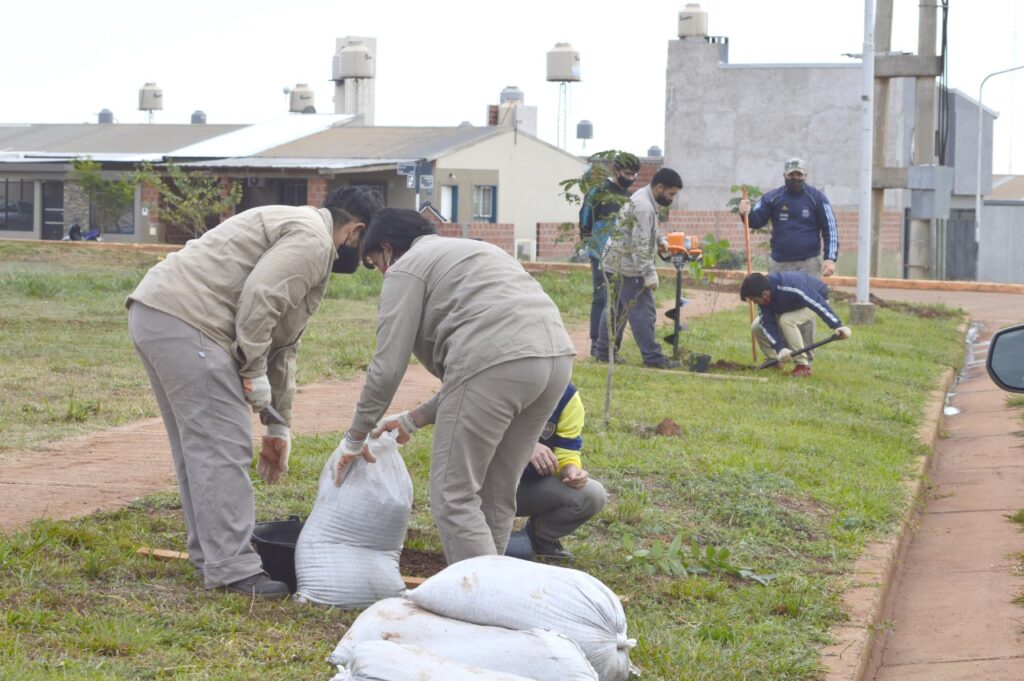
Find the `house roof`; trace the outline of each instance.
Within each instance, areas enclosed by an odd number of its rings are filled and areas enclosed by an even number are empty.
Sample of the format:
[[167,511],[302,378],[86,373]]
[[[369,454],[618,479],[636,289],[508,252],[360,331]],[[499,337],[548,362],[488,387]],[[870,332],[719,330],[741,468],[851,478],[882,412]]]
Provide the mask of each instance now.
[[60,161],[88,156],[98,161],[161,161],[165,158],[221,158],[253,155],[355,120],[355,116],[346,114],[301,115],[293,114],[262,123],[229,125],[141,124],[78,124],[0,125],[0,160],[11,162],[21,160]]
[[83,156],[160,156],[174,150],[246,127],[241,125],[135,124],[30,124],[26,125],[0,125],[0,152],[11,155],[71,158]]
[[508,132],[510,128],[468,127],[339,127],[326,130],[262,152],[257,155],[266,158],[355,159],[401,159],[405,160],[426,159],[431,160],[497,135]]

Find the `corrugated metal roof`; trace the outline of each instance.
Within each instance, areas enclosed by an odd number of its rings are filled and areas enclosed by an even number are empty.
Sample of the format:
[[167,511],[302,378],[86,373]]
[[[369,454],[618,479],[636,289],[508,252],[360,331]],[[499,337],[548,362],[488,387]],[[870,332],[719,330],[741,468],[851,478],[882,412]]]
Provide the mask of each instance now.
[[0,125],[0,151],[11,152],[40,153],[68,156],[110,154],[162,154],[246,127],[242,125],[134,124],[33,124],[29,125]]
[[417,159],[364,159],[342,158],[296,158],[274,157],[238,157],[232,158],[181,163],[184,168],[229,169],[238,169],[323,170],[344,171],[350,169],[370,170],[395,168],[398,163],[415,161]]
[[433,159],[490,137],[509,132],[510,128],[486,127],[337,127],[261,152],[258,156],[267,158],[348,159]]
[[257,155],[262,152],[350,122],[356,118],[352,114],[293,114],[288,116],[265,122],[248,126],[186,147],[176,149],[166,155],[175,158],[219,158],[249,156]]
[[1024,200],[1024,175],[997,175],[993,177],[993,186],[991,194],[985,198],[988,200],[1002,200],[1015,201]]

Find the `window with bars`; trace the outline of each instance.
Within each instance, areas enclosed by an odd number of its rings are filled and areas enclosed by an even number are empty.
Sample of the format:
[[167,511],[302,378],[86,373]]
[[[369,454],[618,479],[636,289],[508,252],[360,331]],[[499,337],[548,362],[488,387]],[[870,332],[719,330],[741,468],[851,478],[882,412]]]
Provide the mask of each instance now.
[[474,187],[474,220],[488,222],[492,223],[496,222],[496,187],[488,185],[478,185]]

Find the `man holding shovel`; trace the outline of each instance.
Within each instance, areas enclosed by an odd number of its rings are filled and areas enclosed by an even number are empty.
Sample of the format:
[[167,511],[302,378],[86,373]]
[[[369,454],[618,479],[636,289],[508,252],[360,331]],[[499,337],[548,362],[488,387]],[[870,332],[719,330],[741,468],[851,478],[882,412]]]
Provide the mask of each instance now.
[[751,300],[760,306],[760,314],[750,328],[766,357],[784,363],[792,360],[796,364],[791,375],[811,377],[812,372],[810,359],[806,353],[793,354],[814,343],[814,316],[819,316],[835,333],[835,337],[840,340],[849,339],[852,333],[828,304],[828,287],[818,279],[804,272],[774,272],[769,274],[753,273],[747,276],[741,285],[740,296],[743,301]]

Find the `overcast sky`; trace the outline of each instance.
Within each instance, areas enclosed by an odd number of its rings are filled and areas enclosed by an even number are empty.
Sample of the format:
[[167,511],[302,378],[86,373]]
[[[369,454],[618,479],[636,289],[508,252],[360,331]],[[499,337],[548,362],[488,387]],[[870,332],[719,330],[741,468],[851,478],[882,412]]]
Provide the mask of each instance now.
[[[483,0],[365,0],[53,0],[5,3],[3,21],[0,122],[95,122],[97,112],[108,107],[122,123],[146,122],[146,114],[137,110],[139,87],[154,80],[164,91],[165,109],[154,116],[157,122],[187,123],[194,109],[206,111],[209,123],[245,123],[269,120],[288,111],[282,87],[305,81],[315,90],[317,111],[333,112],[331,66],[336,36],[359,35],[377,37],[376,120],[377,125],[484,125],[487,105],[497,103],[501,89],[512,84],[524,91],[527,105],[538,105],[539,136],[554,144],[557,138],[558,84],[546,82],[546,53],[558,42],[569,42],[581,55],[582,82],[569,85],[568,150],[580,153],[575,124],[585,118],[595,126],[587,151],[618,147],[643,155],[652,144],[663,147],[666,44],[677,36],[677,13],[687,3],[659,0],[575,2],[540,0],[500,3]],[[852,62],[844,53],[860,53],[863,45],[863,0],[704,0],[711,34],[730,38],[730,63],[781,63]],[[1024,63],[1023,0],[950,0],[949,85],[975,98],[985,74]],[[985,87],[984,104],[998,111],[994,171],[1024,173],[1024,73],[994,77]],[[897,0],[893,50],[917,52],[917,0]]]

